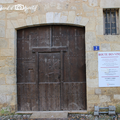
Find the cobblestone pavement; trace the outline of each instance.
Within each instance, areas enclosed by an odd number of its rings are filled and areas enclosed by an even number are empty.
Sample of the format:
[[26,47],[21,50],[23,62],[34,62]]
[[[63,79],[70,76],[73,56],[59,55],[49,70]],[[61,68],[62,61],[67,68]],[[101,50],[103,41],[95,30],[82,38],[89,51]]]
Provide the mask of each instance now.
[[59,119],[61,118],[51,119],[53,118],[49,119],[48,118],[46,119],[42,119],[44,118],[40,119],[39,118],[37,119],[30,119],[30,116],[32,115],[16,115],[4,116],[0,117],[0,120],[118,120],[117,117],[118,116],[111,116],[105,115],[101,115],[98,117],[91,115],[77,114],[70,114],[69,113],[68,118]]

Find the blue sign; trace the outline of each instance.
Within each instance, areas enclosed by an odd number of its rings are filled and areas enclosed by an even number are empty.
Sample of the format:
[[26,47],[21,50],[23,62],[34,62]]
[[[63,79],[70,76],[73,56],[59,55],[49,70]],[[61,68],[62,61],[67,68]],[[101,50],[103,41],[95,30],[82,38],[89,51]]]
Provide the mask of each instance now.
[[98,46],[93,46],[93,50],[96,51],[100,50],[100,47]]

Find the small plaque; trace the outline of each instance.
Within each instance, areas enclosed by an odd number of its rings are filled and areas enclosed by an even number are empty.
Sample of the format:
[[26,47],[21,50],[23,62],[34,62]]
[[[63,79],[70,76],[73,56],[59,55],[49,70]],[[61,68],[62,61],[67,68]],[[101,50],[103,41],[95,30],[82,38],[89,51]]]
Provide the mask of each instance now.
[[93,46],[93,50],[95,51],[99,51],[100,49],[100,47],[98,46]]

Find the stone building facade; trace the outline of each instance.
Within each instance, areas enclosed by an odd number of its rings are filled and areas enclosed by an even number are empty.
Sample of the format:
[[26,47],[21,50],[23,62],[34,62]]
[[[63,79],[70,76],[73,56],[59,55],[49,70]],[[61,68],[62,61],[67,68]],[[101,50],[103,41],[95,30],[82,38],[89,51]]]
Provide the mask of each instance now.
[[[0,9],[0,108],[8,106],[12,106],[13,110],[17,111],[17,87],[16,83],[17,79],[17,72],[16,67],[17,57],[17,30],[23,28],[45,25],[54,24],[80,26],[78,27],[85,26],[85,43],[86,65],[86,81],[87,111],[93,111],[94,105],[105,106],[111,105],[115,105],[120,102],[120,87],[113,87],[101,88],[99,87],[98,70],[98,51],[93,51],[93,46],[100,46],[100,51],[104,52],[109,51],[120,51],[120,29],[119,31],[120,25],[120,0],[0,0],[0,7],[4,9]],[[103,13],[104,9],[118,9],[118,17],[117,21],[118,33],[117,35],[104,35],[104,18]],[[37,6],[35,10],[27,9],[29,10],[15,10],[15,7],[11,7],[19,4],[21,4],[25,6],[30,7]]]

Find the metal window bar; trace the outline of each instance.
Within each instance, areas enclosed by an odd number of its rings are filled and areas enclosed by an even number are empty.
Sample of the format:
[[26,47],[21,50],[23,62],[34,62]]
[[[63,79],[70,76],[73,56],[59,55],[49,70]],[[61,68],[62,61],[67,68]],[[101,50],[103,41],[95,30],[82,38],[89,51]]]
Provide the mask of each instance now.
[[115,20],[115,35],[117,33],[116,28],[116,10],[114,10]]
[[108,30],[107,23],[108,25],[107,16],[107,8],[106,11],[106,25],[105,29],[106,29],[105,33],[108,34]]
[[110,10],[110,32],[112,36],[112,20],[111,9]]

